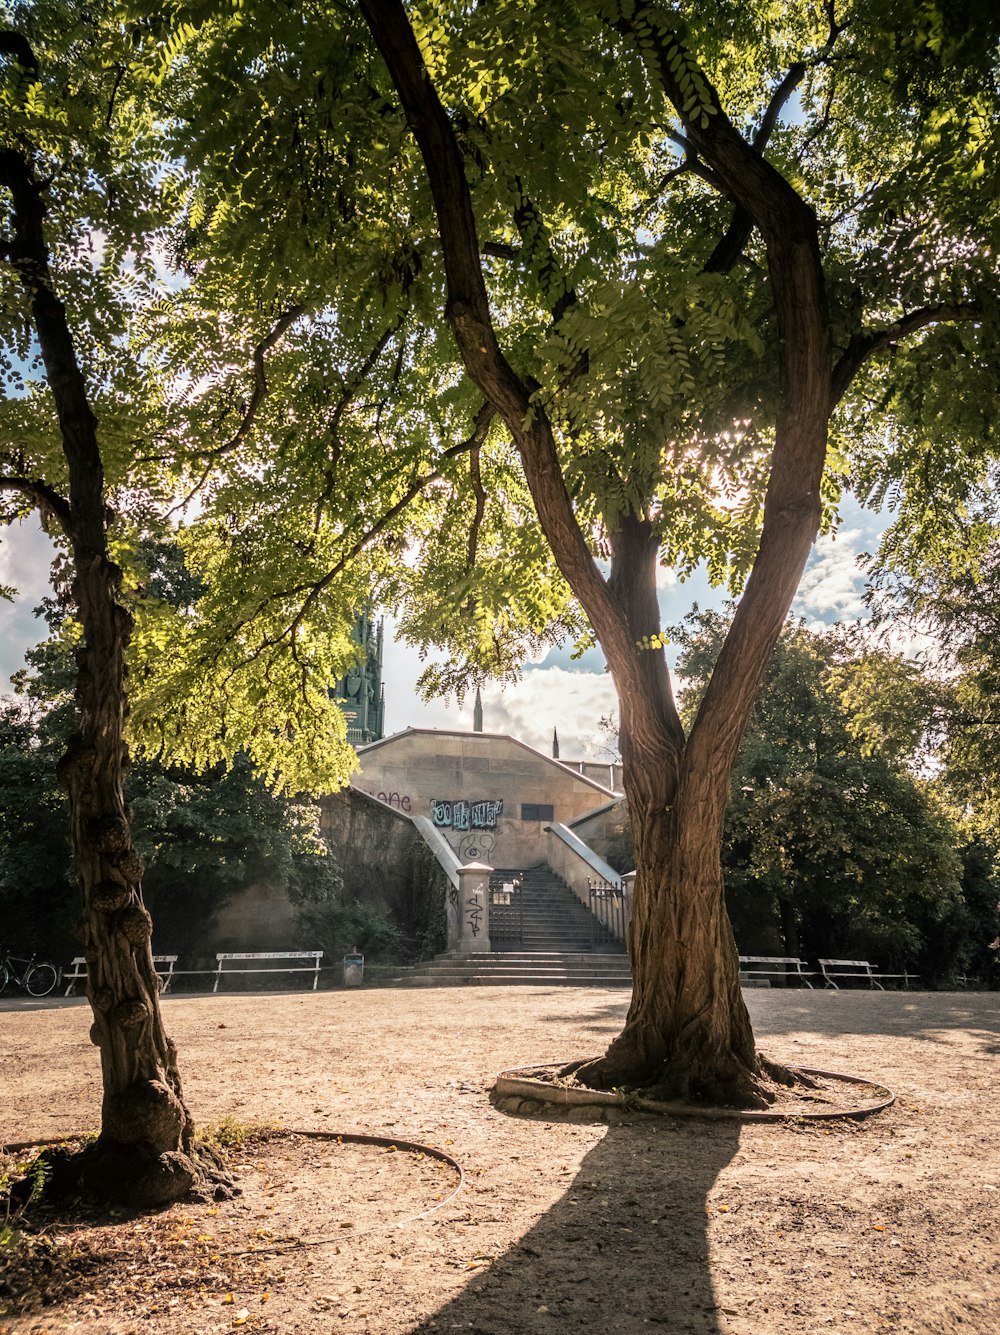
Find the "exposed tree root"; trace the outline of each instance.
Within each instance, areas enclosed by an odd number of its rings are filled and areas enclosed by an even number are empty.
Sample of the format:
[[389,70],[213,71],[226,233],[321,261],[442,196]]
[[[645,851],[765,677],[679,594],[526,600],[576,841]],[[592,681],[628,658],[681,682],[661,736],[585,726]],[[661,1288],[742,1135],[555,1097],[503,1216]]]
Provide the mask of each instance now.
[[702,1106],[754,1110],[767,1109],[775,1100],[774,1084],[789,1088],[818,1088],[816,1081],[803,1072],[773,1061],[756,1052],[754,1067],[747,1067],[733,1056],[693,1070],[688,1062],[682,1068],[665,1062],[654,1068],[621,1060],[621,1055],[609,1053],[597,1058],[575,1060],[561,1067],[558,1072],[560,1082],[572,1083],[596,1090],[617,1090],[661,1102],[678,1101]]
[[140,1145],[121,1145],[102,1138],[77,1149],[61,1146],[43,1149],[22,1178],[11,1184],[9,1202],[14,1209],[42,1196],[52,1202],[79,1195],[103,1202],[113,1202],[139,1209],[159,1208],[181,1200],[202,1201],[225,1200],[241,1193],[221,1156],[211,1147],[196,1142],[190,1154],[176,1150],[158,1154]]
[[768,1058],[761,1053],[757,1053],[760,1066],[764,1073],[777,1083],[790,1088],[801,1087],[816,1089],[820,1087],[817,1081],[805,1072],[797,1068],[787,1067]]

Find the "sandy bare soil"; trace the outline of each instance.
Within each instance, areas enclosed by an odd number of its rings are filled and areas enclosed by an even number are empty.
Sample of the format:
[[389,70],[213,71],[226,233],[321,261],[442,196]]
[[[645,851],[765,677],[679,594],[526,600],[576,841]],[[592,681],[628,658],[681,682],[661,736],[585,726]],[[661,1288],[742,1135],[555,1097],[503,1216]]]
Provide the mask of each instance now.
[[[337,1332],[378,1335],[457,1330],[483,1335],[666,1331],[696,1335],[928,1335],[938,1332],[1000,1333],[1000,995],[751,991],[748,998],[762,1049],[780,1060],[881,1078],[898,1096],[895,1106],[864,1123],[747,1125],[626,1114],[610,1126],[577,1109],[563,1119],[509,1116],[490,1105],[488,1091],[500,1069],[596,1053],[619,1029],[625,994],[588,989],[468,989],[166,998],[167,1023],[180,1046],[188,1099],[200,1122],[278,1123],[287,1129],[367,1133],[438,1145],[462,1163],[464,1190],[447,1164],[408,1152],[306,1137],[248,1141],[234,1151],[245,1195],[230,1203],[176,1207],[149,1218],[115,1217],[98,1227],[61,1229],[81,1269],[55,1284],[60,1300],[37,1311],[0,1316],[2,1335],[116,1332]],[[85,1004],[15,1002],[0,1009],[0,1141],[17,1142],[94,1129],[99,1103],[98,1073]]]

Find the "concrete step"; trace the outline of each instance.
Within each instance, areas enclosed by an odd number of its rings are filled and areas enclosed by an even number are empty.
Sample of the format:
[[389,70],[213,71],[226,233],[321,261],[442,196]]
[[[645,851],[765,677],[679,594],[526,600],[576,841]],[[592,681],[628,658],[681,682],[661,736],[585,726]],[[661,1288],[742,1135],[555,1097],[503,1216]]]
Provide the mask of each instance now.
[[574,965],[591,964],[603,960],[611,967],[619,968],[629,959],[625,954],[615,955],[592,951],[484,951],[470,955],[460,955],[456,952],[450,952],[445,955],[435,955],[433,960],[427,960],[425,964],[414,965],[414,968],[426,969],[427,965],[451,963],[460,964],[501,964],[507,969],[512,964],[539,965],[545,964]]
[[416,975],[406,979],[386,979],[389,985],[417,987],[478,986],[547,986],[631,988],[631,978],[622,978],[612,975],[513,973],[509,975],[450,975],[439,977]]
[[[525,869],[497,868],[490,880],[520,880],[519,903],[491,906],[491,937],[495,936],[494,947],[509,957],[515,952],[552,950],[593,955],[593,934],[595,921],[588,908],[552,870],[544,865]],[[501,949],[506,942],[510,942],[512,950]]]
[[485,985],[630,987],[631,983],[628,960],[624,954],[609,955],[584,951],[563,951],[550,949],[537,951],[495,952],[473,955],[444,954],[425,964],[395,971],[380,981],[397,986],[474,986]]
[[414,972],[434,977],[463,976],[473,974],[477,976],[508,977],[512,975],[536,975],[543,974],[555,976],[585,975],[611,978],[632,976],[626,967],[615,970],[605,969],[591,969],[584,966],[563,966],[557,965],[535,966],[526,966],[522,964],[515,964],[508,967],[500,966],[483,967],[472,965],[467,966],[445,967],[431,965]]

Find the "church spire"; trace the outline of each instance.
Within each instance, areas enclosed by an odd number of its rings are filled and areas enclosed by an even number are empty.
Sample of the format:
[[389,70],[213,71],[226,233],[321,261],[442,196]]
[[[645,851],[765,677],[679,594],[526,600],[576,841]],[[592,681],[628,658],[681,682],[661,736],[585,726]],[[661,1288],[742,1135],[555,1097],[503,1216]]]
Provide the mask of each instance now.
[[553,730],[552,749],[552,758],[558,760],[560,756],[558,735],[557,730],[554,726]]
[[474,708],[473,732],[482,733],[483,729],[483,708],[481,698],[480,690],[477,686]]

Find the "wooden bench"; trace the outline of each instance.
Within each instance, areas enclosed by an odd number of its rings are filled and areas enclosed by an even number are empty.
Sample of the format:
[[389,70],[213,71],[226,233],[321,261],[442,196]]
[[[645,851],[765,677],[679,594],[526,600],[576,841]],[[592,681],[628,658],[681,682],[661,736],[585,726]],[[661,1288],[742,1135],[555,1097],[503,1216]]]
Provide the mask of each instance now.
[[[213,993],[218,991],[219,984],[224,974],[312,972],[314,976],[312,990],[317,989],[322,950],[312,951],[253,952],[223,952],[216,955],[217,963]],[[262,962],[277,960],[311,960],[312,964],[289,964],[266,967],[262,967]],[[245,962],[240,966],[232,967],[223,967],[233,961]]]
[[749,981],[755,978],[797,978],[808,988],[812,989],[813,985],[806,975],[815,971],[806,969],[805,962],[800,959],[791,957],[755,957],[739,956],[740,974],[745,975]]
[[[61,979],[67,983],[63,996],[69,996],[74,993],[76,982],[86,979],[87,975],[86,961],[84,957],[74,957],[70,966],[71,972],[64,972]],[[157,967],[156,971],[163,984],[162,989],[163,994],[168,991],[175,972],[175,967],[178,955],[153,955],[154,966],[166,965],[165,969]]]
[[879,980],[902,979],[904,988],[908,988],[910,978],[916,979],[917,975],[906,972],[897,974],[877,972],[877,966],[865,960],[819,959],[819,963],[825,986],[839,991],[839,987],[834,978],[860,980],[868,983],[872,989],[885,990]]

